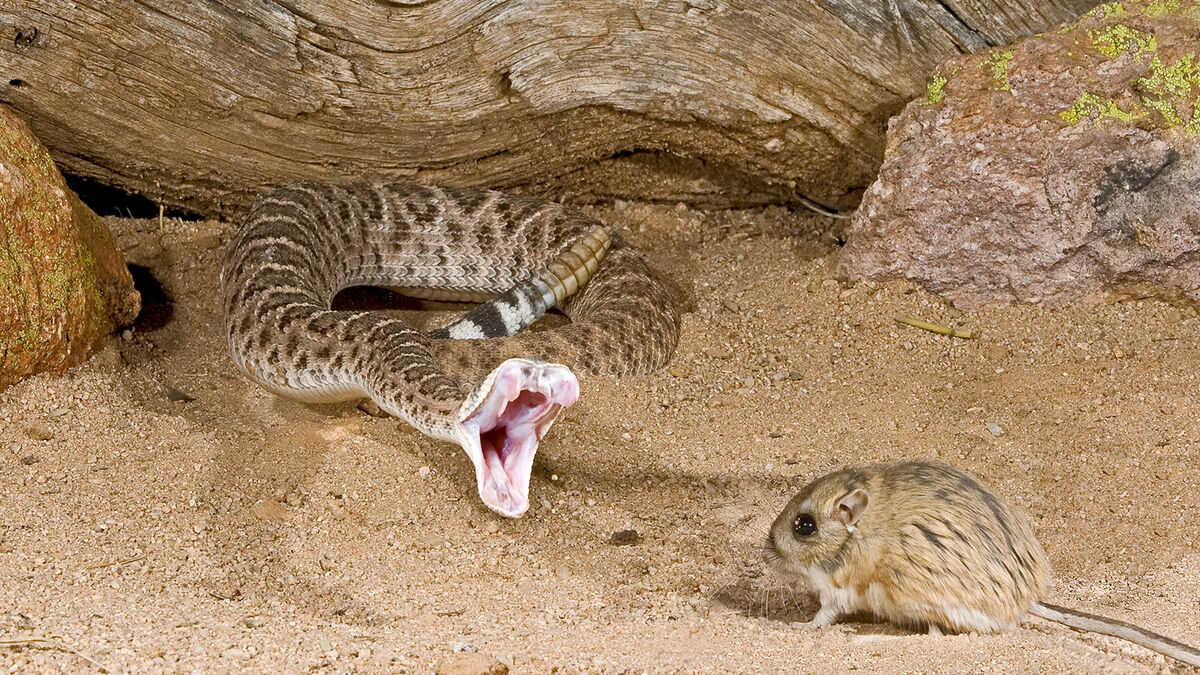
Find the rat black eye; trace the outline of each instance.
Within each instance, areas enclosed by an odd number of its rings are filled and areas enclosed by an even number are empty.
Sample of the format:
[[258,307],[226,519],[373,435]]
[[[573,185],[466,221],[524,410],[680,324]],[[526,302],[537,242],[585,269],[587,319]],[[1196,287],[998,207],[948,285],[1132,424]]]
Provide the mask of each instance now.
[[793,528],[796,534],[802,537],[807,537],[817,532],[817,528],[814,518],[809,514],[799,514],[793,522]]

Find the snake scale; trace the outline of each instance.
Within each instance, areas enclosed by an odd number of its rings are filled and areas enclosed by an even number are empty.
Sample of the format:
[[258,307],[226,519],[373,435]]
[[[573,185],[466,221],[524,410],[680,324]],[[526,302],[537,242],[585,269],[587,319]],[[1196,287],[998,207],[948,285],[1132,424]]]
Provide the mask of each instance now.
[[[226,336],[232,360],[243,373],[273,393],[305,401],[335,401],[366,397],[427,435],[460,444],[474,463],[479,495],[488,508],[515,518],[527,511],[529,478],[536,446],[563,407],[573,404],[580,393],[575,375],[629,375],[650,372],[668,361],[678,340],[680,315],[673,292],[620,237],[578,210],[560,204],[487,190],[440,188],[420,185],[355,183],[350,185],[298,184],[259,196],[226,251],[221,277]],[[483,302],[455,322],[427,334],[383,312],[333,310],[330,303],[341,288],[378,285],[422,298]],[[520,332],[556,305],[572,322],[549,330]]]

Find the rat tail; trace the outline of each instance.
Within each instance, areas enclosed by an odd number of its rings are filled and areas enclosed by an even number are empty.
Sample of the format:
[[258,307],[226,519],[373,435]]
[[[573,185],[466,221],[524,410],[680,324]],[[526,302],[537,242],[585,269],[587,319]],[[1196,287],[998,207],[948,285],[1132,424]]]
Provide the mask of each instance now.
[[1030,614],[1077,629],[1123,639],[1200,669],[1200,649],[1185,644],[1126,622],[1045,603],[1032,602],[1029,609]]

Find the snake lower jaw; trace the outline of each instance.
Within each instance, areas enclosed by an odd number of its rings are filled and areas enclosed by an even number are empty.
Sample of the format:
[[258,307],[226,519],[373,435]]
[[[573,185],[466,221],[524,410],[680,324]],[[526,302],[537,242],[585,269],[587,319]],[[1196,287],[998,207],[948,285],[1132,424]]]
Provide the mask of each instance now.
[[576,377],[566,366],[521,359],[508,359],[484,378],[464,403],[456,439],[467,453],[475,467],[479,496],[485,505],[502,516],[516,518],[524,514],[529,506],[528,493],[531,470],[539,441],[549,429],[562,409],[575,403],[579,396],[579,386]]

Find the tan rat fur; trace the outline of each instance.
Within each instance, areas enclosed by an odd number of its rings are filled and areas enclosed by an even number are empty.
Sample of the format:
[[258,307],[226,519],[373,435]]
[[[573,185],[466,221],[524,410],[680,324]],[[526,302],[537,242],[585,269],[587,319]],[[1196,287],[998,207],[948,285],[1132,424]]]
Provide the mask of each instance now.
[[[897,624],[965,631],[992,632],[1014,628],[1031,603],[1045,595],[1050,566],[1026,519],[969,476],[941,462],[915,461],[842,470],[815,480],[794,497],[773,524],[767,550],[778,555],[774,563],[782,571],[804,577],[820,597],[821,609],[813,623],[829,625],[843,615],[864,610]],[[817,530],[809,536],[798,536],[794,522],[802,515],[810,515]]]
[[1193,665],[1200,665],[1200,650],[1126,623],[1042,603],[1050,574],[1049,562],[1024,515],[966,473],[940,461],[916,460],[846,469],[818,478],[800,491],[773,522],[766,546],[766,556],[778,571],[804,578],[819,597],[821,607],[811,625],[827,626],[845,615],[864,610],[893,623],[926,628],[931,632],[952,631],[989,633],[1017,628],[1026,612],[1080,629],[1123,638]]

